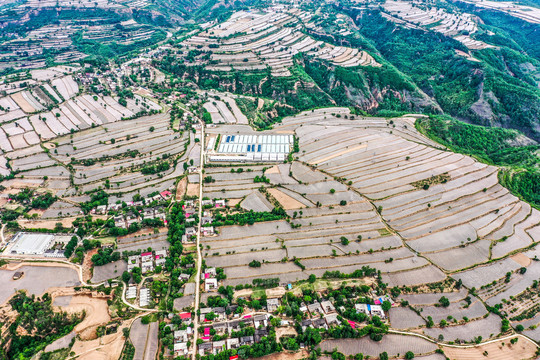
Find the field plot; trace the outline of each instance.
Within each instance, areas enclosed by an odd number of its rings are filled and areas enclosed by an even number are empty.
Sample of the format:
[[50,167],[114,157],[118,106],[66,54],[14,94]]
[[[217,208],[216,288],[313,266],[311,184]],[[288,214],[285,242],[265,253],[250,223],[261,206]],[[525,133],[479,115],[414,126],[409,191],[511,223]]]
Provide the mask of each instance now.
[[473,15],[466,13],[448,12],[441,8],[436,7],[425,9],[415,6],[411,2],[394,1],[386,1],[383,7],[387,14],[383,13],[387,19],[401,23],[405,23],[407,27],[414,28],[423,28],[432,30],[454,38],[462,43],[470,49],[484,49],[492,46],[464,35],[459,35],[465,32],[468,34],[473,34],[478,31],[478,27],[476,23]]
[[371,357],[376,357],[383,352],[387,352],[389,356],[396,356],[399,354],[405,354],[408,350],[418,355],[432,353],[437,349],[437,345],[420,338],[412,336],[403,336],[390,334],[384,336],[380,342],[376,342],[370,339],[366,336],[359,339],[349,339],[327,340],[323,341],[320,345],[321,350],[330,352],[337,347],[346,356],[362,353]]
[[536,345],[529,340],[523,337],[519,337],[517,344],[512,344],[508,341],[498,341],[483,345],[467,348],[443,347],[443,351],[448,358],[452,360],[471,359],[486,359],[485,352],[489,355],[488,359],[501,360],[519,360],[535,358],[535,354],[537,349]]
[[389,314],[391,320],[391,324],[392,328],[406,330],[404,329],[416,328],[420,326],[427,324],[417,313],[412,310],[408,308],[399,307],[390,309]]
[[167,239],[167,233],[159,233],[161,234],[141,235],[136,237],[132,236],[119,237],[117,241],[119,251],[125,251],[144,250],[150,247],[154,250],[158,250],[167,249],[170,245]]
[[121,260],[114,262],[101,266],[93,266],[93,276],[91,282],[94,283],[98,283],[121,276],[123,272],[127,270],[127,263]]
[[447,326],[443,328],[427,328],[423,330],[424,334],[436,339],[442,335],[445,341],[463,340],[464,341],[472,341],[475,337],[480,336],[485,340],[486,340],[496,335],[500,332],[501,322],[501,318],[494,314],[490,314],[488,317],[461,325]]
[[[15,270],[0,270],[0,283],[2,283],[3,290],[0,294],[0,305],[8,299],[18,290],[22,289],[27,290],[29,294],[34,294],[38,296],[42,294],[48,289],[54,287],[69,287],[76,286],[80,284],[77,272],[73,269],[67,267],[53,266],[23,266]],[[20,271],[24,272],[24,276],[15,282],[12,278],[16,271]]]
[[[424,255],[436,265],[447,271],[455,271],[488,261],[490,257],[489,247],[501,238],[506,243],[527,246],[540,239],[537,223],[539,212],[518,199],[497,183],[497,169],[477,162],[468,157],[431,147],[432,143],[426,140],[411,127],[409,118],[395,119],[391,134],[386,119],[343,120],[320,112],[306,113],[285,120],[275,130],[295,130],[301,150],[299,160],[341,180],[355,190],[374,201],[388,225],[402,236],[413,249]],[[300,190],[306,198],[324,203],[329,197],[314,198],[307,190]],[[399,277],[389,277],[389,281],[400,285],[406,274]],[[346,109],[324,109],[335,114],[347,114]],[[285,185],[290,190],[299,189],[303,185]],[[507,250],[520,249],[508,245]],[[500,247],[499,256],[506,255]],[[439,278],[444,276],[439,272]]]
[[142,324],[140,317],[133,322],[129,337],[135,348],[135,354],[133,358],[135,360],[148,360],[155,359],[158,348],[158,322],[153,322],[147,325]]
[[[335,46],[322,41],[318,41],[300,31],[303,25],[312,26],[312,24],[304,23],[303,19],[309,20],[307,13],[297,9],[293,9],[284,11],[270,8],[256,12],[239,11],[233,14],[229,20],[211,27],[185,40],[183,44],[187,50],[198,49],[211,52],[210,63],[205,67],[210,71],[228,71],[232,69],[244,71],[263,70],[270,66],[273,76],[290,76],[289,67],[293,65],[293,56],[299,53],[303,53],[313,57],[326,60],[334,64],[345,67],[360,66],[381,66],[367,52],[342,46]],[[238,123],[245,123],[245,119],[236,116]],[[212,107],[211,113],[217,114]],[[225,121],[230,122],[225,116]],[[224,118],[222,113],[220,119]]]
[[[187,148],[187,136],[183,136],[170,130],[167,115],[158,114],[129,121],[130,127],[124,121],[109,124],[105,127],[96,128],[77,133],[72,137],[66,137],[60,138],[55,141],[58,145],[55,149],[55,158],[63,164],[73,163],[74,177],[74,183],[86,191],[102,186],[104,181],[108,179],[112,185],[107,191],[125,193],[133,193],[140,190],[142,195],[147,188],[149,193],[157,190],[162,191],[174,185],[174,179],[183,174],[182,166],[172,167],[169,160],[162,160],[166,158],[180,158]],[[169,168],[158,174],[144,174],[140,171],[149,164],[164,163],[169,163]],[[149,131],[149,122],[153,127],[153,131]]]
[[[203,195],[210,198],[243,199],[240,205],[248,210],[259,211],[271,211],[270,203],[280,203],[291,218],[290,223],[279,221],[258,223],[248,226],[230,226],[220,227],[218,236],[211,236],[203,238],[204,254],[207,265],[223,267],[227,276],[225,283],[234,285],[248,283],[257,278],[279,278],[281,283],[305,279],[311,274],[321,276],[327,271],[337,270],[348,273],[364,266],[380,269],[386,277],[403,277],[410,269],[419,271],[430,264],[424,259],[418,257],[405,247],[400,239],[387,230],[371,204],[354,191],[325,174],[294,161],[291,165],[278,165],[265,169],[261,166],[243,166],[241,172],[236,166],[226,167],[210,167],[205,169],[205,175],[211,177],[212,181],[204,184]],[[444,274],[435,268],[430,272],[436,276],[422,278],[426,283],[444,280]],[[274,186],[274,181],[254,183],[254,178],[263,176],[277,180]],[[278,172],[286,172],[288,185],[280,185],[283,176],[273,176]],[[264,262],[260,268],[252,268],[247,265],[254,260]],[[414,273],[409,280],[400,280],[407,284],[412,284],[420,278]],[[291,262],[295,258],[299,260],[304,270]],[[265,190],[260,192],[261,185]]]

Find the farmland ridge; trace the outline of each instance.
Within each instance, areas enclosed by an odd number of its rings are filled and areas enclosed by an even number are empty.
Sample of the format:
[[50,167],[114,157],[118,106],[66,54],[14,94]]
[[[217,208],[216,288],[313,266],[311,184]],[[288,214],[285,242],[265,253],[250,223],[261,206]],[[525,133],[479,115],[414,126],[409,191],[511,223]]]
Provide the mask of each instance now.
[[104,359],[118,360],[371,359],[537,359],[540,352],[540,6],[537,0],[484,1],[470,0],[296,0],[5,0],[0,5],[0,351],[0,360]]

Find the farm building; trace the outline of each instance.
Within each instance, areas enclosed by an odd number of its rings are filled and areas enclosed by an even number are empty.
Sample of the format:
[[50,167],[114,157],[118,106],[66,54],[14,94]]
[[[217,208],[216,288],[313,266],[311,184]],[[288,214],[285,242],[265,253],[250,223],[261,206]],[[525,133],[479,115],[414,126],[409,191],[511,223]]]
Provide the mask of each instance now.
[[13,245],[11,249],[11,254],[26,255],[43,255],[53,242],[55,236],[50,234],[30,233],[19,232],[15,236],[12,241]]
[[150,293],[150,289],[146,288],[142,288],[141,287],[140,292],[139,306],[143,307],[149,305],[151,298]]
[[217,155],[208,156],[210,161],[223,162],[240,162],[263,161],[283,161],[289,153],[294,140],[293,135],[223,135],[217,149]]

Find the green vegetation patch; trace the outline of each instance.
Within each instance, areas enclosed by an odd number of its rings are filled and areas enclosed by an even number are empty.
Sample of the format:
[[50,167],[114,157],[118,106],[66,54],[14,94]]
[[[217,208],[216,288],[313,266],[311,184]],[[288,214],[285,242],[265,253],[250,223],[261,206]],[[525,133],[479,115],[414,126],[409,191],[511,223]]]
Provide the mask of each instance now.
[[[3,338],[3,345],[11,339],[11,345],[8,352],[8,359],[29,359],[35,354],[57,339],[71,332],[77,323],[82,320],[81,314],[69,314],[65,312],[54,312],[52,306],[52,300],[47,292],[40,298],[36,298],[35,295],[29,296],[22,292],[18,292],[9,302],[12,308],[17,314],[15,321],[9,327],[9,335]],[[23,329],[25,334],[32,334],[30,335],[20,335],[20,329]]]
[[438,116],[433,116],[428,118],[420,119],[416,122],[417,128],[426,135],[456,152],[471,155],[487,163],[505,167],[500,173],[499,179],[502,185],[506,187],[514,194],[535,207],[540,209],[540,145],[533,144],[517,131],[499,128],[489,128],[481,126],[468,124],[448,117]]

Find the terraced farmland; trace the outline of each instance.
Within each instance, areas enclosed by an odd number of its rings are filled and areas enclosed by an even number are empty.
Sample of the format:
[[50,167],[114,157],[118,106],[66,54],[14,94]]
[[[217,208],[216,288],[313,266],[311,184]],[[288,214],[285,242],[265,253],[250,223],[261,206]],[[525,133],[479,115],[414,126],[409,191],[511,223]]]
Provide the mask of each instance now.
[[187,50],[207,51],[211,53],[210,60],[206,66],[209,71],[231,71],[231,69],[248,71],[263,70],[270,66],[273,76],[290,76],[289,67],[293,65],[293,56],[300,53],[304,53],[310,56],[326,60],[332,63],[343,67],[364,66],[381,66],[367,52],[343,46],[335,46],[315,39],[301,31],[304,26],[310,27],[311,14],[294,8],[289,10],[277,7],[258,12],[248,12],[242,11],[234,13],[229,20],[208,28],[183,42]]
[[[416,132],[413,115],[395,119],[357,118],[344,108],[318,109],[287,118],[272,131],[282,134],[295,134],[300,144],[293,163],[265,166],[243,166],[243,173],[231,173],[229,167],[210,168],[206,170],[216,181],[204,186],[204,196],[249,202],[253,211],[269,211],[268,203],[284,207],[290,220],[221,227],[218,235],[203,238],[207,265],[224,267],[227,285],[251,283],[256,278],[279,278],[280,284],[305,279],[312,273],[320,277],[327,271],[338,270],[347,274],[366,265],[381,271],[382,278],[389,286],[418,287],[440,282],[451,276],[468,288],[479,288],[493,281],[500,284],[478,292],[478,297],[470,295],[465,291],[403,296],[420,316],[412,312],[396,322],[400,328],[419,328],[429,337],[470,341],[476,336],[487,338],[499,334],[501,317],[488,313],[480,298],[492,306],[512,297],[518,297],[504,311],[522,313],[536,305],[539,297],[523,295],[538,276],[535,250],[519,252],[540,240],[540,213],[514,196],[497,182],[497,168],[480,163],[466,156],[450,152]],[[446,308],[437,304],[443,295],[451,301]],[[253,183],[251,179],[265,175],[267,183]],[[424,328],[429,319],[442,327]],[[249,267],[253,260],[261,262],[261,267]],[[510,282],[504,282],[505,272],[510,272]]]
[[411,28],[424,28],[450,36],[459,41],[469,48],[475,50],[489,48],[493,46],[474,39],[470,35],[478,32],[478,26],[473,15],[466,13],[449,12],[441,8],[434,8],[424,9],[421,7],[415,6],[411,3],[402,1],[386,1],[382,8],[388,13],[383,13],[383,16],[392,21],[399,23]]

